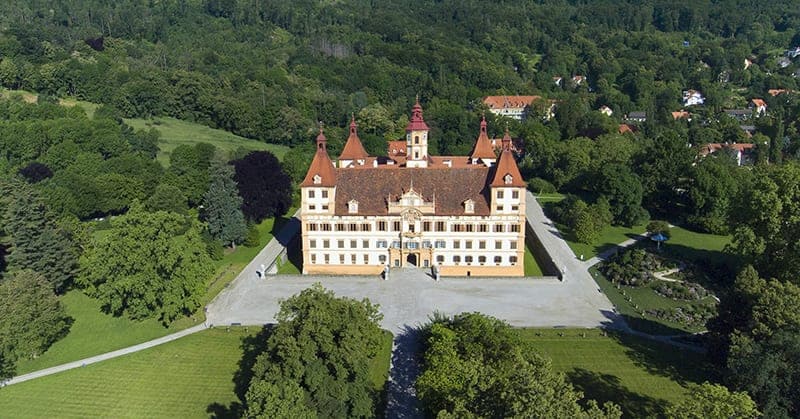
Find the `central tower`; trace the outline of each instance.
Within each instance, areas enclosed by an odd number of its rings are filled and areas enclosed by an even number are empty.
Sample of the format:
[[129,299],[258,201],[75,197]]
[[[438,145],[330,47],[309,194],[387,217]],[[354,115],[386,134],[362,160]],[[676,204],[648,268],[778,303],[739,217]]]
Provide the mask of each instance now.
[[412,115],[406,129],[406,148],[407,152],[406,167],[419,167],[423,168],[428,167],[428,136],[429,128],[425,122],[422,115],[422,108],[417,97],[416,102],[412,109]]

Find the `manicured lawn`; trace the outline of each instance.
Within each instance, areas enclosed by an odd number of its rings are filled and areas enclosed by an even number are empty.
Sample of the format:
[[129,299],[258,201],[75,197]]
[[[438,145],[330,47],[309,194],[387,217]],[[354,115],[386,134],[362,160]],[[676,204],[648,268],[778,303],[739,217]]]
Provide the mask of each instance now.
[[543,273],[540,267],[536,261],[534,256],[526,244],[524,258],[524,276],[543,276]]
[[[267,333],[258,333],[259,328],[219,328],[211,329],[147,350],[85,367],[7,387],[0,390],[0,416],[17,418],[70,417],[137,417],[189,418],[214,416],[219,417],[238,417],[240,405],[237,395],[246,389],[249,369],[254,359],[254,351]],[[384,389],[388,372],[392,335],[386,331],[380,355],[370,364],[370,374],[376,389]]]
[[139,119],[125,119],[126,123],[136,129],[147,129],[154,128],[161,133],[161,139],[159,143],[159,152],[156,159],[167,167],[169,163],[169,157],[172,151],[179,145],[193,145],[197,143],[207,143],[212,144],[221,149],[230,152],[241,147],[248,150],[268,150],[281,159],[289,148],[285,146],[270,144],[238,136],[227,131],[211,128],[204,125],[166,117],[158,117],[151,120]]
[[671,238],[661,245],[662,252],[671,257],[696,263],[708,261],[715,263],[727,263],[732,262],[736,259],[731,255],[723,252],[724,248],[731,240],[731,236],[723,236],[694,232],[681,227],[675,226],[670,229]]
[[17,368],[17,375],[73,361],[130,346],[172,333],[197,323],[188,319],[187,324],[175,325],[169,328],[163,327],[159,321],[152,319],[139,322],[133,321],[123,317],[115,317],[101,312],[100,303],[96,300],[87,296],[78,290],[73,290],[64,295],[61,299],[68,313],[74,320],[68,335],[56,343],[46,352],[38,358],[33,360],[19,361]]
[[554,370],[564,373],[576,388],[584,392],[586,397],[600,402],[611,401],[623,407],[624,417],[652,417],[662,413],[666,403],[680,401],[685,395],[685,384],[692,382],[701,382],[714,379],[710,366],[705,363],[703,355],[668,345],[624,334],[609,333],[605,338],[598,329],[522,329],[523,338],[543,355],[551,359]]
[[242,339],[256,331],[251,327],[249,333],[235,328],[228,332],[223,329],[207,330],[155,348],[96,364],[4,388],[0,392],[0,411],[2,416],[20,418],[77,417],[208,417],[209,413],[223,411],[238,400],[234,391],[234,376],[242,355]]

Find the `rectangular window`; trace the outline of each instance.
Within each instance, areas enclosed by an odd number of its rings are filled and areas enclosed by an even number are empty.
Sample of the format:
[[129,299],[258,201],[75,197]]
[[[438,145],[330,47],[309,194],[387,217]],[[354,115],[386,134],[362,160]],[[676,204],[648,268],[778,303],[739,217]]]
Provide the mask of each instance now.
[[310,231],[317,231],[318,227],[318,224],[314,223],[308,223],[307,226],[307,230]]
[[473,256],[465,256],[465,262],[469,264],[471,264],[473,261]]
[[323,240],[323,248],[327,248],[326,249],[330,247],[330,241],[326,239],[327,240]]
[[442,221],[437,221],[435,227],[437,232],[442,232],[446,231],[446,223]]
[[363,254],[362,260],[365,265],[369,263],[369,255],[367,254]]
[[367,223],[363,223],[361,226],[361,230],[365,232],[367,232],[371,231],[371,224]]
[[512,205],[511,207],[511,211],[519,211],[519,206],[517,205]]
[[313,189],[308,191],[308,198],[315,198],[315,192]]
[[513,191],[512,192],[512,198],[515,199],[519,199],[519,191],[515,190]]
[[466,240],[465,243],[465,248],[468,249],[472,249],[473,242],[470,240]]
[[500,264],[502,260],[501,256],[495,256],[494,259],[494,263],[499,265]]
[[472,224],[466,224],[465,228],[466,232],[473,232],[474,230],[474,225]]
[[431,230],[431,222],[429,221],[424,221],[423,224],[423,232],[430,232]]
[[385,255],[379,255],[379,263],[381,264],[385,264],[387,259],[387,256]]
[[394,221],[392,225],[393,230],[391,230],[397,232],[401,231],[401,222],[399,221]]
[[355,240],[351,240],[350,243],[350,248],[354,249],[357,248],[357,241]]
[[436,240],[434,244],[435,248],[437,248],[442,249],[446,247],[446,242],[443,240]]
[[500,241],[495,241],[495,249],[497,250],[501,250],[502,248],[502,242]]
[[519,224],[511,224],[510,227],[510,232],[519,232],[520,228]]
[[378,231],[387,231],[387,223],[384,221],[378,221]]
[[517,256],[510,256],[509,260],[512,265],[515,265],[517,262]]
[[486,224],[479,224],[478,227],[478,231],[481,232],[488,232],[488,225]]
[[362,240],[362,248],[367,249],[369,248],[369,240]]
[[310,260],[311,264],[316,264],[316,254],[311,254],[310,256]]
[[316,240],[309,240],[309,248],[314,249],[312,248],[316,248]]
[[356,265],[357,263],[357,255],[355,254],[351,254],[351,263],[352,265]]
[[324,254],[324,262],[325,264],[329,264],[330,262],[330,255],[328,254]]
[[345,248],[344,241],[345,240],[338,240],[337,243],[337,248],[341,249]]
[[419,247],[419,243],[415,242],[407,242],[406,244],[408,249],[416,249]]
[[399,240],[397,241],[393,241],[391,246],[393,247],[391,248],[399,249],[400,247],[401,242]]
[[504,225],[502,224],[495,224],[494,227],[494,232],[497,233],[503,233],[504,231]]
[[384,240],[378,240],[376,243],[376,247],[379,248],[387,248],[388,244],[388,242]]
[[457,264],[460,263],[461,259],[461,257],[457,255],[453,256],[453,262]]
[[510,249],[513,249],[511,250],[517,249],[517,242],[515,241],[510,241]]
[[350,223],[352,224],[349,224],[349,231],[355,232],[358,231],[358,224],[354,223]]
[[461,244],[459,240],[455,240],[454,242],[453,240],[453,249],[460,249],[460,244]]
[[432,242],[427,240],[422,242],[422,247],[427,249],[432,247]]
[[346,231],[346,228],[344,223],[337,223],[335,226],[335,231],[339,232]]
[[482,265],[486,263],[486,256],[479,256],[478,258],[478,262]]
[[463,225],[459,224],[455,224],[451,225],[451,231],[454,232],[461,232],[462,230]]
[[326,190],[322,190],[321,193],[321,197],[324,198],[328,198],[328,191]]
[[502,190],[498,190],[496,195],[497,199],[503,199],[504,197],[504,191]]
[[308,204],[310,205],[308,207],[310,211],[315,211],[316,209],[316,205],[312,204]]
[[441,264],[444,263],[445,258],[444,257],[443,255],[437,255],[436,259],[437,263]]
[[327,204],[325,204],[321,206],[321,210],[326,211],[330,208],[329,207]]
[[486,241],[482,240],[480,241],[479,242],[479,249],[485,249],[486,247]]
[[345,256],[344,254],[340,254],[339,257],[339,262],[340,264],[344,264],[345,262]]
[[331,224],[327,223],[323,223],[322,225],[321,223],[322,231],[331,231]]

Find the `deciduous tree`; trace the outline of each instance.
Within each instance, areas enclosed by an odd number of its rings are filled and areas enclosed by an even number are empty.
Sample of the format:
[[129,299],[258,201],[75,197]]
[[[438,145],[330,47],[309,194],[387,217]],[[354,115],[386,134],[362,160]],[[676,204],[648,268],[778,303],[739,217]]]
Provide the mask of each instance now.
[[259,222],[265,218],[283,215],[290,208],[292,187],[291,180],[283,170],[281,164],[273,154],[267,151],[256,151],[250,153],[243,158],[232,162],[235,169],[234,179],[238,187],[238,193],[242,200],[241,211],[249,221]]

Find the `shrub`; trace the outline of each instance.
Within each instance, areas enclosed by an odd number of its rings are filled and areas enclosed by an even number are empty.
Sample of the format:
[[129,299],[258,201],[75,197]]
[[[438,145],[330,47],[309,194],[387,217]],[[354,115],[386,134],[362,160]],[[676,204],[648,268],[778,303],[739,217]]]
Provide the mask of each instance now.
[[255,247],[259,246],[260,240],[260,235],[256,224],[251,224],[248,228],[246,236],[244,240],[243,245],[249,247]]
[[666,221],[658,220],[653,220],[648,223],[646,227],[646,231],[652,235],[660,233],[665,236],[669,238],[670,237],[670,230],[669,225]]
[[664,297],[669,298],[683,300],[699,300],[708,296],[709,294],[707,290],[698,284],[685,282],[659,281],[657,285],[654,288],[655,292]]
[[661,261],[654,255],[641,249],[630,249],[619,254],[609,261],[603,264],[600,268],[601,272],[613,283],[632,286],[640,286],[651,282],[654,278],[652,273],[661,270],[662,266]]

